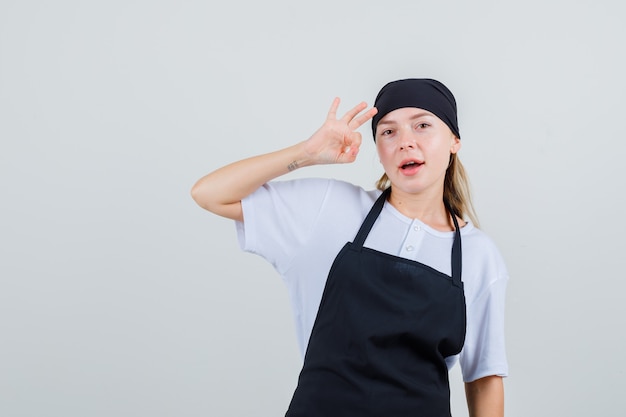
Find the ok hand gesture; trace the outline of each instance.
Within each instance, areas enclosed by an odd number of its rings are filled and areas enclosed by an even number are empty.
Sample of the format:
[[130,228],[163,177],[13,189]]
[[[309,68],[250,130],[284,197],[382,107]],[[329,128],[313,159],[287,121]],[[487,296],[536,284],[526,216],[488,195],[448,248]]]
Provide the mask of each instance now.
[[367,104],[363,102],[359,104],[346,113],[341,119],[337,119],[337,110],[340,102],[340,98],[335,98],[332,104],[325,122],[305,143],[305,150],[309,157],[314,163],[319,164],[347,163],[354,162],[358,153],[362,138],[360,133],[355,131],[362,125],[373,117],[377,112],[377,108],[372,108],[361,114],[362,111],[366,109]]

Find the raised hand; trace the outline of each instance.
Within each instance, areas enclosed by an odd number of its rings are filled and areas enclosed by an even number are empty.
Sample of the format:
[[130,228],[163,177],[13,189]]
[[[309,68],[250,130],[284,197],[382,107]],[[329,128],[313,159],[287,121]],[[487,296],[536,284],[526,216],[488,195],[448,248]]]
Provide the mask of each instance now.
[[355,161],[357,155],[361,144],[362,138],[360,133],[355,130],[373,117],[377,112],[376,108],[372,108],[362,113],[368,106],[364,101],[350,110],[340,119],[337,118],[337,112],[340,102],[340,98],[335,98],[328,113],[326,120],[322,126],[305,142],[305,150],[309,158],[317,164],[349,163]]
[[241,200],[269,181],[295,169],[316,164],[346,163],[355,161],[361,142],[361,134],[355,131],[376,114],[377,110],[372,108],[363,113],[367,106],[364,102],[349,111],[339,120],[336,115],[340,101],[337,97],[333,102],[325,122],[309,139],[280,150],[252,157],[232,163],[216,170],[198,180],[192,190],[193,197],[200,206],[216,214],[232,219],[242,221],[243,215]]

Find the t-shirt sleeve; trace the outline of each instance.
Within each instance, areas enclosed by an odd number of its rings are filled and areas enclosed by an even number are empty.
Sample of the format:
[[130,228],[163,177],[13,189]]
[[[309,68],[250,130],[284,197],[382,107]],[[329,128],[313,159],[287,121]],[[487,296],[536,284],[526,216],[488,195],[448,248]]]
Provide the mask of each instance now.
[[300,179],[298,180],[269,182],[242,200],[243,222],[236,222],[238,239],[241,249],[261,256],[273,265],[280,274],[288,269],[291,261],[297,252],[304,244],[311,234],[331,184],[331,180],[321,179]]
[[487,288],[483,290],[473,302],[467,306],[467,313],[468,321],[466,329],[466,339],[464,347],[460,355],[460,363],[465,383],[484,377],[494,375],[503,377],[508,375],[508,367],[505,350],[504,319],[505,297],[508,276],[503,276],[492,282]]

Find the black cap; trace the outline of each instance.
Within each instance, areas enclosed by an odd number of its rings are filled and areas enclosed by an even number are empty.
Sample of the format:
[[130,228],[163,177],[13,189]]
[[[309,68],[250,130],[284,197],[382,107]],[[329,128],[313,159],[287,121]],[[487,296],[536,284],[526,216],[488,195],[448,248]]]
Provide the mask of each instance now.
[[380,120],[387,114],[393,111],[401,108],[410,107],[420,108],[431,112],[444,122],[458,138],[460,138],[457,117],[456,101],[451,91],[444,85],[440,82],[432,79],[404,79],[391,82],[387,84],[381,89],[376,98],[374,105],[379,112],[372,118],[372,130],[375,141],[376,127]]

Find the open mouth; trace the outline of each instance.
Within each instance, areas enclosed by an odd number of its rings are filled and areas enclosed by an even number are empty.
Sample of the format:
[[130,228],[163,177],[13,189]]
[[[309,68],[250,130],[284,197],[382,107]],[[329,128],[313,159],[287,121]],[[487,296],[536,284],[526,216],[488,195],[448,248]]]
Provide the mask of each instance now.
[[400,167],[403,170],[408,170],[415,169],[423,165],[423,162],[418,161],[414,160],[410,160],[403,163]]

